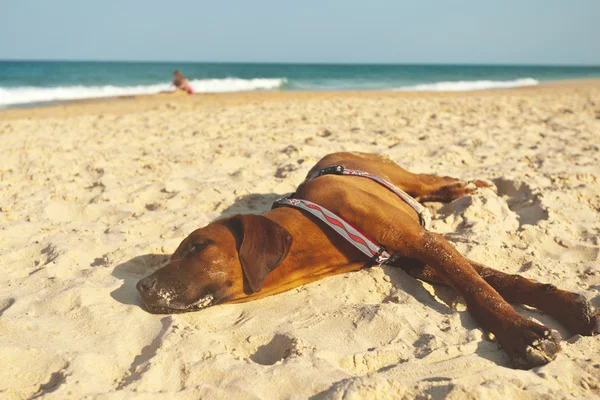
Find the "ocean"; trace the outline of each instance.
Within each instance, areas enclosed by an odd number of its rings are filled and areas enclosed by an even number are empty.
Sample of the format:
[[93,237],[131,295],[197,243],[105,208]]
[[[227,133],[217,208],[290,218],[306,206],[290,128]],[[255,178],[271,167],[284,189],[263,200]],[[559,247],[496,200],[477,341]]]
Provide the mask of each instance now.
[[174,89],[170,84],[173,70],[180,69],[189,80],[196,92],[226,92],[259,90],[298,91],[349,90],[462,91],[537,85],[544,81],[594,77],[600,77],[600,67],[525,66],[477,65],[387,65],[248,63],[129,62],[74,62],[52,61],[0,61],[0,108],[57,102],[66,100],[155,93]]

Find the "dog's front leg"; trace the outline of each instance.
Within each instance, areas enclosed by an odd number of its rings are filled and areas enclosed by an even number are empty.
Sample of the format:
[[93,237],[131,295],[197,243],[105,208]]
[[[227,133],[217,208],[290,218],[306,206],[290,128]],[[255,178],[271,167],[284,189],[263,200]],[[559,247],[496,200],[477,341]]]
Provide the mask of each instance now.
[[393,250],[388,244],[388,249],[402,256],[416,259],[431,266],[447,284],[451,286],[464,298],[470,312],[478,322],[494,334],[512,359],[516,367],[525,369],[545,364],[554,359],[560,349],[560,336],[557,332],[520,315],[478,274],[467,259],[457,252],[455,248],[440,235],[416,227],[411,231],[403,229],[404,233],[399,231],[396,242],[398,246]]
[[[552,316],[575,334],[588,335],[594,335],[600,333],[600,311],[596,310],[582,295],[560,289],[550,284],[541,283],[516,274],[508,274],[486,266],[469,259],[469,262],[476,272],[502,296],[509,303],[523,304],[533,307]],[[414,278],[433,283],[446,285],[448,284],[436,270],[430,266],[414,260],[405,259],[398,262],[397,265]]]

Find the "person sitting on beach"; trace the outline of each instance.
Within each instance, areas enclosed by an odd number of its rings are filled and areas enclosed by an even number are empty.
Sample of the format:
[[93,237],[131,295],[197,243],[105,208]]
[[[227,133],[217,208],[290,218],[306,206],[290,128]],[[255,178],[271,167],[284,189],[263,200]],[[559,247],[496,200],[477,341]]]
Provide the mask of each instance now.
[[184,77],[182,73],[178,70],[176,70],[173,74],[173,84],[176,88],[184,91],[189,94],[194,94],[194,91],[187,78]]

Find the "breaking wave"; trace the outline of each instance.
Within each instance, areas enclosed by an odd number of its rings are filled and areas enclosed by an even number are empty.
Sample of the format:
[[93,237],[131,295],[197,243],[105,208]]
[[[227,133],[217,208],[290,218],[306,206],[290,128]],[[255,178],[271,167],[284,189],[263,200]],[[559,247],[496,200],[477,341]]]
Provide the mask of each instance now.
[[[0,88],[0,106],[68,100],[148,94],[155,94],[160,92],[175,90],[170,83],[160,83],[160,84],[129,86],[115,86],[111,85],[101,86],[75,86],[53,87],[28,87]],[[287,83],[287,79],[264,79],[260,78],[254,79],[224,78],[226,79],[219,79],[190,80],[190,84],[196,92],[228,92],[278,89]]]
[[425,84],[421,84],[410,86],[406,86],[394,89],[396,91],[464,91],[479,90],[492,89],[509,88],[529,86],[534,86],[539,84],[539,81],[532,78],[524,78],[508,81],[492,81],[488,80],[468,81],[440,82]]

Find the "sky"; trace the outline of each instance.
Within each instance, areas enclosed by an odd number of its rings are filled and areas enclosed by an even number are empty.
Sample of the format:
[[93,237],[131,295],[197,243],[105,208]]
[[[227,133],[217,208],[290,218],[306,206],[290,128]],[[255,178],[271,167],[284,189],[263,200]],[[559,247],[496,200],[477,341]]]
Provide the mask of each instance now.
[[297,62],[340,63],[430,63],[600,65],[600,0],[368,0],[305,0],[301,1],[249,0],[194,1],[118,0],[87,1],[79,0],[0,0],[0,59],[182,61]]

